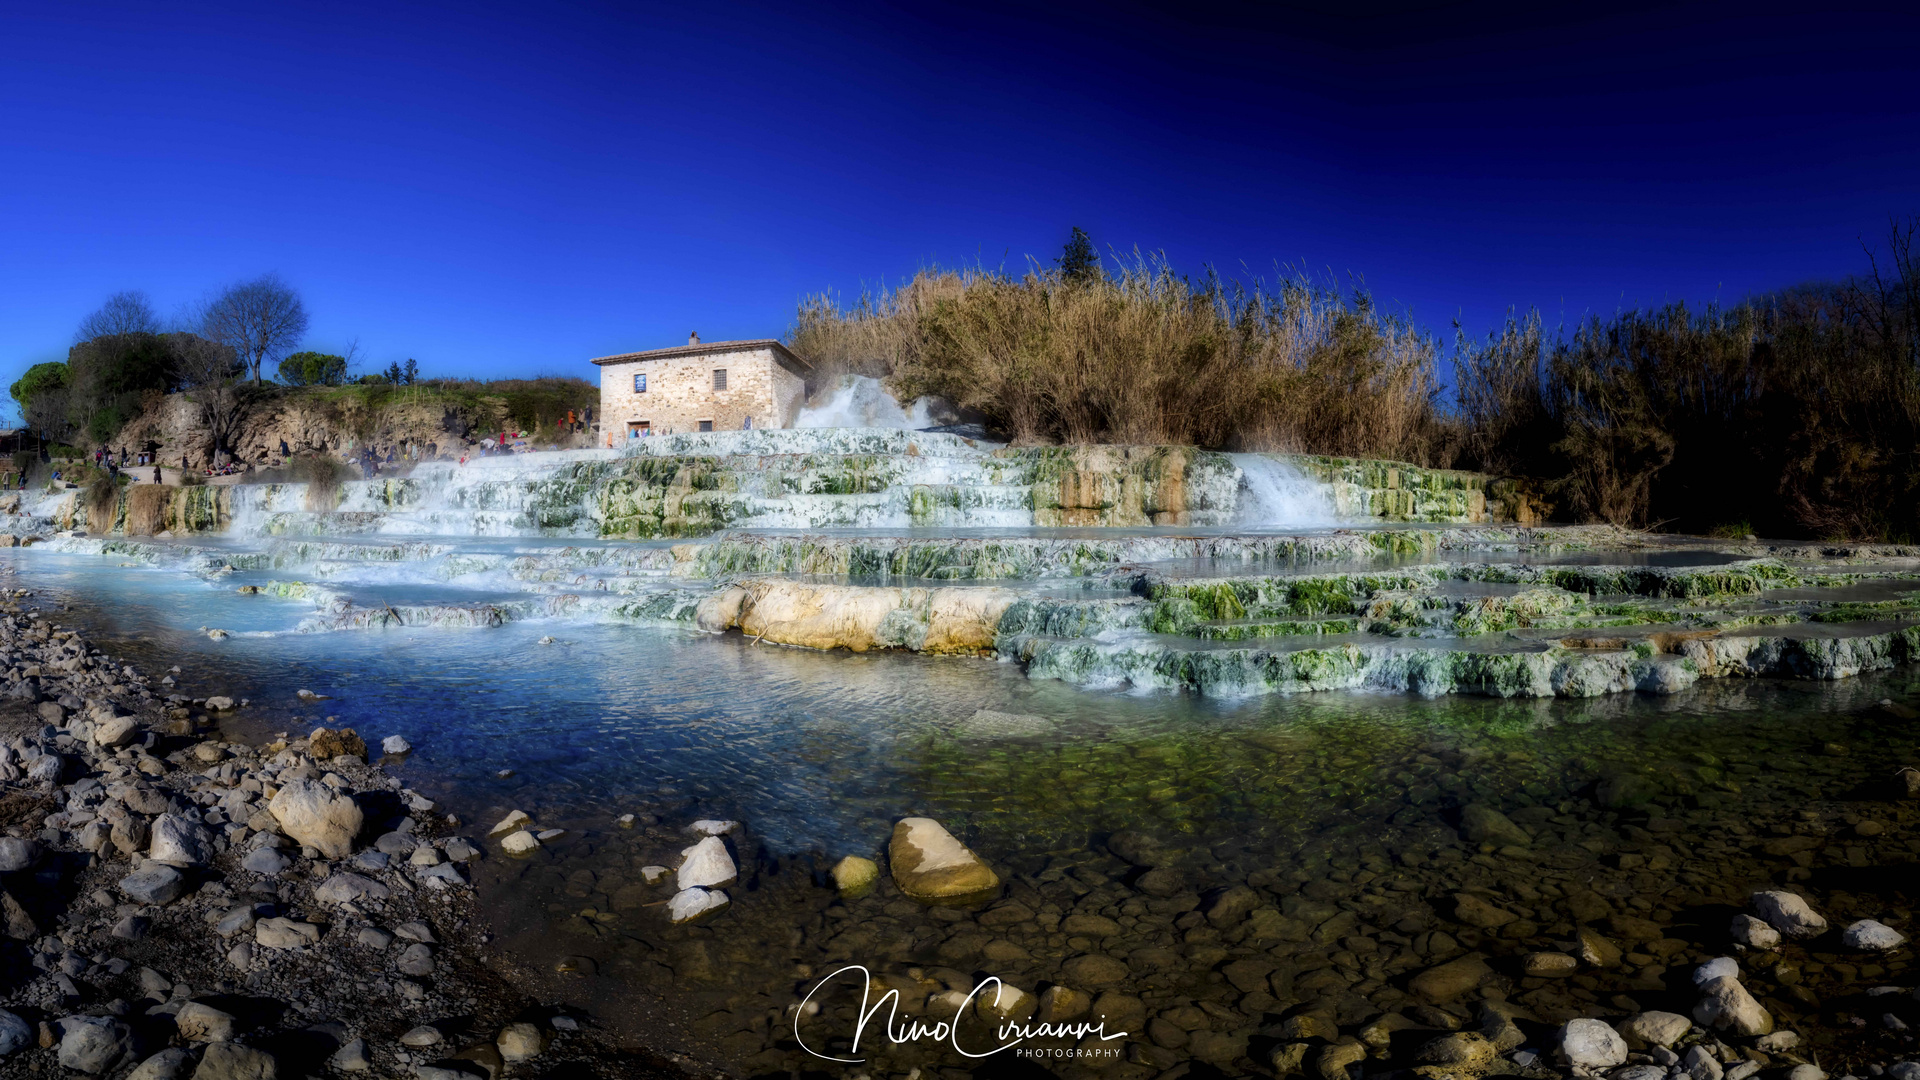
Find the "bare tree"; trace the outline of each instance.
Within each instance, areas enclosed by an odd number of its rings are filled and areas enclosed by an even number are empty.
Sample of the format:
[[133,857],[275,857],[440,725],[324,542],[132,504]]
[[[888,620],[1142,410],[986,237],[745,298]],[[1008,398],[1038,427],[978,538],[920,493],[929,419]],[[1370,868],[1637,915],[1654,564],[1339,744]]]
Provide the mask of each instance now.
[[253,396],[241,380],[247,369],[231,346],[189,333],[171,334],[177,374],[208,435],[210,457],[233,453],[233,441],[247,415]]
[[46,441],[57,444],[63,442],[73,433],[74,427],[70,414],[71,394],[65,386],[42,389],[29,398],[22,410],[23,417],[28,427]]
[[207,303],[200,321],[202,336],[231,348],[251,372],[256,387],[260,384],[263,365],[270,360],[276,361],[294,350],[308,329],[308,316],[297,293],[274,273],[231,286]]
[[159,333],[161,324],[144,292],[129,290],[113,294],[98,309],[82,319],[75,333],[75,344],[99,338],[137,333]]

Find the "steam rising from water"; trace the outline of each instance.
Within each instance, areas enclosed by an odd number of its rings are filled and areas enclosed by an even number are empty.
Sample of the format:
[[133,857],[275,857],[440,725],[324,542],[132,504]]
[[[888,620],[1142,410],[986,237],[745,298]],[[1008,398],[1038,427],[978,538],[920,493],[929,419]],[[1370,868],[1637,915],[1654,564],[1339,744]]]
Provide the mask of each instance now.
[[934,425],[928,401],[922,398],[904,410],[877,378],[856,375],[846,377],[839,388],[823,403],[803,408],[793,426],[800,428],[834,428],[846,427],[923,429]]

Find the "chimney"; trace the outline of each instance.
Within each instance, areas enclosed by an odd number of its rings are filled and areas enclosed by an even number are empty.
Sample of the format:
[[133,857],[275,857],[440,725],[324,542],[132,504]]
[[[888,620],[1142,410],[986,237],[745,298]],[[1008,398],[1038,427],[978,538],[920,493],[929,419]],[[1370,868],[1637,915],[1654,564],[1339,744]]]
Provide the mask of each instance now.
[[700,339],[697,331],[690,333],[689,337],[688,346],[694,346],[700,344]]

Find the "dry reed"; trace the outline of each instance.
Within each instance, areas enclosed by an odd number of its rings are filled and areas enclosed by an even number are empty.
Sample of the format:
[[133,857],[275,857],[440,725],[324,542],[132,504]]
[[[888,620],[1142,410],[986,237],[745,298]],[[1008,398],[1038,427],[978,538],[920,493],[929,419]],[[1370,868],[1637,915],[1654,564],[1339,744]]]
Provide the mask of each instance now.
[[1198,282],[1175,274],[1162,258],[1136,254],[1113,275],[1076,282],[1037,267],[1018,279],[983,271],[924,271],[898,289],[865,293],[848,309],[823,294],[803,300],[789,341],[817,367],[817,389],[847,372],[885,376],[898,397],[941,396],[1019,442],[1185,443],[1210,447],[1381,456],[1432,463],[1448,446],[1437,404],[1436,343],[1404,319],[1381,312],[1362,288],[1343,291],[1289,275],[1273,287],[1230,283],[1210,274]]

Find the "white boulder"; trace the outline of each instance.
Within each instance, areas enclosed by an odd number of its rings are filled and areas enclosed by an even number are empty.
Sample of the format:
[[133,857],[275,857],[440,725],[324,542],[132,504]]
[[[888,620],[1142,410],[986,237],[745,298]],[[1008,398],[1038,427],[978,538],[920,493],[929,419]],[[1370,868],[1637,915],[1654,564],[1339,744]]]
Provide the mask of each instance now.
[[1740,974],[1737,962],[1729,957],[1717,957],[1697,967],[1692,976],[1692,982],[1698,988],[1715,979],[1725,977],[1738,979]]
[[1576,1018],[1569,1021],[1556,1032],[1553,1042],[1556,1050],[1569,1064],[1591,1068],[1610,1068],[1625,1063],[1629,1049],[1623,1037],[1604,1021],[1588,1018]]
[[1650,1046],[1671,1046],[1685,1036],[1693,1024],[1689,1018],[1675,1013],[1649,1010],[1636,1015],[1622,1022],[1618,1027],[1622,1034]]
[[1867,951],[1883,951],[1896,948],[1906,940],[1905,936],[1892,928],[1874,920],[1860,920],[1850,925],[1843,931],[1842,940],[1847,947]]
[[1730,928],[1730,933],[1734,941],[1756,949],[1769,950],[1778,946],[1781,941],[1780,933],[1763,920],[1747,914],[1740,914],[1733,918]]
[[349,796],[323,783],[310,780],[296,780],[281,789],[268,804],[268,809],[285,833],[301,844],[315,848],[330,858],[346,858],[352,854],[353,843],[365,820],[359,805]]
[[1703,1026],[1717,1029],[1741,1036],[1765,1035],[1773,1029],[1773,1018],[1752,996],[1736,978],[1721,977],[1709,981],[1701,987],[1704,996],[1693,1010],[1694,1019]]
[[926,902],[977,895],[1000,887],[1000,879],[988,865],[936,821],[930,818],[910,817],[897,822],[889,845],[889,863],[895,883],[907,897]]
[[683,890],[731,885],[737,879],[737,869],[723,842],[718,837],[709,836],[681,852],[684,858],[677,877],[677,886]]
[[1759,917],[1788,937],[1802,938],[1815,936],[1826,931],[1828,924],[1826,919],[1813,911],[1804,898],[1782,890],[1756,891],[1750,898],[1750,904]]
[[150,828],[149,859],[168,866],[183,867],[205,865],[212,856],[212,838],[204,827],[177,815],[169,813],[155,818]]
[[710,890],[696,887],[683,889],[675,894],[667,903],[667,913],[670,921],[676,924],[689,922],[716,911],[729,903],[727,894],[718,890]]

